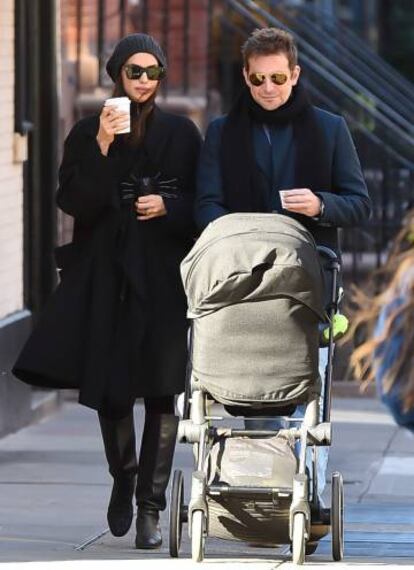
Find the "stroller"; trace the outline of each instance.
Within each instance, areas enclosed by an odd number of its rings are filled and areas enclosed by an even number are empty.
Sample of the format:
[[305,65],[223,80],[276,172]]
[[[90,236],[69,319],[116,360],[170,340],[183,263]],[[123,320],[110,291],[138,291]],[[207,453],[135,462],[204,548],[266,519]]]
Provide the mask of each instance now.
[[[344,536],[343,517],[344,503],[342,475],[333,473],[331,508],[322,508],[318,493],[317,461],[319,446],[329,446],[331,442],[330,406],[334,336],[332,322],[337,309],[339,263],[335,253],[324,247],[317,248],[311,234],[296,220],[279,214],[231,214],[220,218],[208,226],[181,265],[182,277],[188,300],[188,316],[191,321],[189,336],[189,356],[183,416],[179,425],[179,442],[192,443],[195,463],[191,481],[191,498],[188,506],[184,504],[183,472],[174,471],[170,503],[170,556],[179,557],[183,522],[188,522],[193,561],[203,561],[206,538],[210,536],[267,546],[290,545],[294,564],[303,564],[306,554],[312,554],[323,536],[332,533],[332,552],[334,560],[342,560]],[[328,362],[323,380],[319,377],[318,366],[321,326],[328,330]],[[283,417],[288,426],[265,429],[267,423],[256,423],[265,418]],[[303,417],[293,420],[290,416],[301,403],[305,410]],[[230,427],[236,418],[242,418],[243,427]]]

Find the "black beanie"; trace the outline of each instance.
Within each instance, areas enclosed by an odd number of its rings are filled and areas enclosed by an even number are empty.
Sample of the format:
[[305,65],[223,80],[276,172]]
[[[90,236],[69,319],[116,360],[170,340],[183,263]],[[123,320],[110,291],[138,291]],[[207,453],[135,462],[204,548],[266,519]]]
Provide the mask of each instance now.
[[106,65],[106,69],[111,79],[115,82],[125,61],[132,55],[140,52],[152,54],[163,68],[167,69],[167,63],[165,55],[161,47],[152,36],[141,33],[136,33],[127,36],[119,41]]

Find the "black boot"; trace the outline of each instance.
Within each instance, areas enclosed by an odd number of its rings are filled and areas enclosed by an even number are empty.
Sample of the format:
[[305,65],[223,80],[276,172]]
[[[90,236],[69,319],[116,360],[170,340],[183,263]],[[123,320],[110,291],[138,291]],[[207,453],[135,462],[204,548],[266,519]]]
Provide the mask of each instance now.
[[135,544],[137,549],[154,549],[159,548],[162,544],[162,539],[161,530],[159,522],[159,511],[142,508],[139,508],[136,520],[136,539]]
[[107,513],[107,517],[108,525],[112,534],[117,537],[123,536],[127,533],[131,526],[133,518],[133,503],[132,501],[136,484],[136,476],[125,479],[115,478],[114,481]]
[[114,480],[107,515],[108,524],[112,534],[117,537],[124,536],[131,526],[133,518],[133,498],[136,485],[136,479],[137,467],[133,413],[126,417],[118,420],[109,419],[99,414],[100,425],[110,473]]
[[136,548],[151,549],[160,547],[162,543],[161,529],[159,523],[159,511],[166,509],[166,499],[165,494],[171,471],[175,446],[178,423],[178,418],[172,414],[162,414],[146,413],[145,423],[141,446],[136,493],[138,512],[136,523]]

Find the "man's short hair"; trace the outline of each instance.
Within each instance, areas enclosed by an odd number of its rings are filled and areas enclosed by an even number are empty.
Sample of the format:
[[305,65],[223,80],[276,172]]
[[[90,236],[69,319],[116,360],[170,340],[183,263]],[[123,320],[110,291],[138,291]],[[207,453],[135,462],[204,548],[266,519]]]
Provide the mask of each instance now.
[[248,64],[251,57],[262,55],[274,55],[282,53],[286,55],[291,71],[297,64],[298,56],[296,43],[294,37],[288,32],[280,28],[269,27],[267,28],[255,29],[242,46],[242,51],[244,67],[248,70]]

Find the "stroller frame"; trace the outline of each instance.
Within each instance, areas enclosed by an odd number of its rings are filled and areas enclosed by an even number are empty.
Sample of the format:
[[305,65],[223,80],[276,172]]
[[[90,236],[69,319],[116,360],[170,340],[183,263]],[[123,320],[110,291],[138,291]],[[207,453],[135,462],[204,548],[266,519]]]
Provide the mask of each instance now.
[[[209,526],[209,511],[208,498],[227,497],[231,496],[256,501],[270,500],[277,506],[279,500],[290,501],[288,534],[294,563],[303,565],[306,554],[311,554],[316,550],[319,540],[331,530],[333,559],[338,561],[343,559],[344,530],[343,519],[344,503],[342,475],[336,471],[332,476],[331,508],[321,508],[318,493],[317,466],[317,447],[331,445],[331,393],[334,341],[333,318],[338,309],[338,275],[340,268],[338,257],[332,250],[319,245],[318,251],[324,266],[331,276],[330,300],[327,309],[329,328],[328,357],[324,380],[324,394],[322,405],[320,395],[312,395],[307,402],[303,418],[283,418],[289,422],[301,423],[298,427],[281,428],[276,430],[236,429],[213,426],[212,421],[220,421],[232,416],[220,410],[219,416],[215,407],[218,403],[206,392],[198,386],[191,373],[192,337],[192,327],[189,332],[189,356],[183,418],[179,423],[178,438],[180,442],[193,444],[194,466],[191,482],[191,497],[188,507],[184,503],[183,473],[179,470],[175,471],[171,490],[170,511],[170,556],[179,557],[183,522],[188,522],[193,561],[201,562],[204,557],[205,544]],[[208,484],[207,479],[209,452],[214,442],[221,438],[244,437],[255,438],[273,436],[277,434],[300,441],[298,468],[291,488],[275,487],[255,487]],[[312,449],[312,476],[308,472],[306,461],[308,447]],[[262,420],[271,418],[260,416]]]

